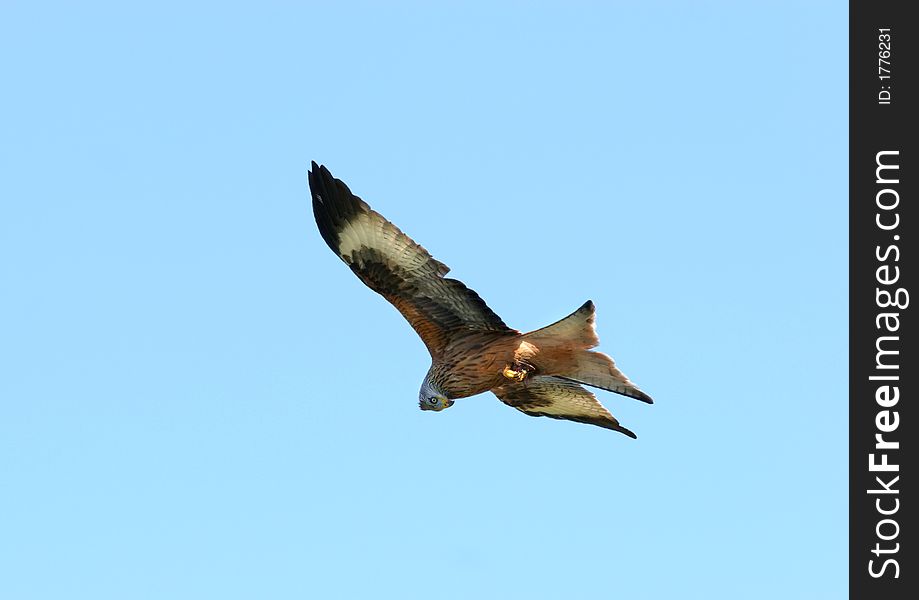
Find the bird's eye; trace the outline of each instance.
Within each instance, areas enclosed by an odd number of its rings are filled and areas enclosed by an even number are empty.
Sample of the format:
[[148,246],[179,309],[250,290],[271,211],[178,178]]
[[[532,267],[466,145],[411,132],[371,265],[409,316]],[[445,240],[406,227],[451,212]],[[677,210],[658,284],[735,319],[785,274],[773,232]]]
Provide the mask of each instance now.
[[428,399],[428,403],[433,406],[437,404],[437,398],[435,397],[431,397]]

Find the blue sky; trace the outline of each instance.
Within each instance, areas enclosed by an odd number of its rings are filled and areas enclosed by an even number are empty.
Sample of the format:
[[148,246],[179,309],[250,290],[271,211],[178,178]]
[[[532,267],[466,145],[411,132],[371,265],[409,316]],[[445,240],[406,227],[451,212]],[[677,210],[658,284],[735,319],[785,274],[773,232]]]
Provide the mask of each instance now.
[[[564,4],[278,3],[132,6],[5,2],[0,9],[0,283],[0,597],[45,598],[838,598],[846,593],[847,498],[847,6],[837,2],[637,2]],[[657,402],[651,406],[605,392],[599,396],[638,440],[584,425],[526,417],[483,394],[438,414],[418,411],[417,390],[430,362],[425,347],[393,308],[360,284],[322,243],[310,211],[306,174],[310,159],[321,163],[446,264],[514,328],[538,329],[594,299],[603,349]]]

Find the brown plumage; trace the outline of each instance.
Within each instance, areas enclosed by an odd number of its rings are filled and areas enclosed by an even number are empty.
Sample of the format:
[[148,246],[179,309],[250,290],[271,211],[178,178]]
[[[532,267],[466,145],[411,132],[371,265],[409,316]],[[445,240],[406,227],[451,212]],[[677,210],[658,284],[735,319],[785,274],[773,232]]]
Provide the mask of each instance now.
[[590,300],[568,317],[536,331],[524,334],[507,326],[476,293],[457,280],[445,277],[449,269],[350,191],[344,183],[332,176],[328,169],[313,162],[309,177],[315,217],[322,238],[365,284],[393,304],[420,336],[432,356],[432,364],[422,385],[419,401],[422,410],[441,410],[452,405],[454,400],[491,390],[502,402],[532,416],[543,416],[592,424],[636,436],[623,427],[581,383],[652,403],[651,398],[632,384],[607,355],[590,350],[599,343],[594,327],[595,309]]

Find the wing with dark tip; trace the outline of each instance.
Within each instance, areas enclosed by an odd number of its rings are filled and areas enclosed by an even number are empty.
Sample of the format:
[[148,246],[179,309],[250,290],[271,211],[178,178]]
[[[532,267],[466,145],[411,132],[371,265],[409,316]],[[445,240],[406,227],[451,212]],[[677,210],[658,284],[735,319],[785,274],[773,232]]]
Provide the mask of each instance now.
[[383,296],[399,310],[419,335],[433,356],[438,356],[450,340],[459,334],[472,330],[485,331],[511,331],[476,293],[457,280],[444,277],[449,269],[350,191],[343,182],[333,177],[327,168],[313,162],[309,177],[314,213],[320,233],[327,244],[366,285]]
[[530,416],[543,416],[555,419],[567,420],[594,425],[620,432],[632,438],[638,437],[631,431],[620,425],[619,421],[600,403],[592,393],[574,382],[555,377],[545,376],[536,376],[521,383],[509,383],[491,390],[502,402]]

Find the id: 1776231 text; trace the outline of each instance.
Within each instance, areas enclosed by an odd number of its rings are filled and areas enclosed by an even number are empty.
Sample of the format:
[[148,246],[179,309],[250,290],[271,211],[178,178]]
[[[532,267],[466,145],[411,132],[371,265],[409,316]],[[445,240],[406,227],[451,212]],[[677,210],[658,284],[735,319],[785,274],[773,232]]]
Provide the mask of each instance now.
[[892,96],[891,91],[891,37],[890,28],[878,28],[878,77],[880,81],[880,89],[878,95],[878,103],[884,105],[890,105]]

